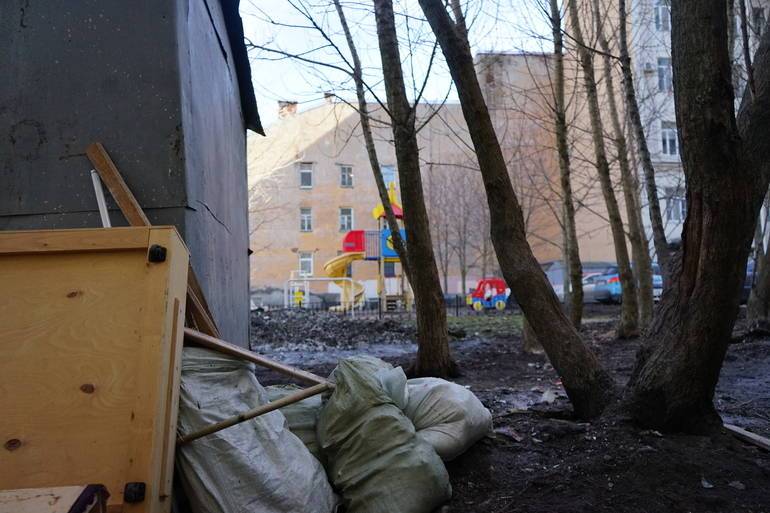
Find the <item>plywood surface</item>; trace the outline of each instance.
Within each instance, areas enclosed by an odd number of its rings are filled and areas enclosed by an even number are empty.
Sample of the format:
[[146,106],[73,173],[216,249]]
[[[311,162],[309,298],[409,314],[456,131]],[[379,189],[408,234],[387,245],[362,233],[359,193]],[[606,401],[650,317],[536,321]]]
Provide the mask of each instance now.
[[[159,497],[169,489],[161,480],[170,478],[168,450],[175,431],[176,414],[174,386],[178,386],[179,360],[182,342],[182,327],[178,319],[183,312],[188,264],[187,252],[175,231],[168,228],[125,228],[120,240],[145,237],[144,245],[114,249],[18,254],[0,251],[0,283],[4,284],[0,302],[0,392],[4,409],[0,421],[0,489],[71,485],[83,483],[103,483],[111,494],[110,503],[121,503],[125,482],[138,481],[147,483],[147,500],[138,504],[125,504],[124,511],[167,511],[169,501]],[[167,261],[159,263],[147,262],[147,249],[152,243],[167,247]],[[19,234],[0,234],[0,249],[6,236],[19,241]],[[30,234],[27,241],[39,238],[40,234]],[[93,230],[107,233],[117,229]]]

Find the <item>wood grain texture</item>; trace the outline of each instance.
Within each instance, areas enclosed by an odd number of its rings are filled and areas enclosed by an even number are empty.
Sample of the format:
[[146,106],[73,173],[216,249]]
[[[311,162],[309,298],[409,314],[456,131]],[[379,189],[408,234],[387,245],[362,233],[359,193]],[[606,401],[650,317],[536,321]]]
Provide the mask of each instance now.
[[142,229],[121,227],[104,230],[82,229],[60,230],[11,231],[3,232],[3,236],[0,240],[0,254],[23,254],[34,253],[75,252],[141,249],[146,248],[149,237],[149,229]]
[[[44,252],[23,255],[0,252],[0,280],[5,294],[0,295],[0,392],[4,406],[0,421],[0,475],[0,489],[72,485],[84,483],[103,483],[111,494],[110,505],[122,504],[124,484],[133,480],[147,483],[147,497],[144,502],[124,505],[123,512],[168,512],[170,500],[160,501],[161,490],[167,490],[160,479],[170,479],[168,450],[173,450],[182,330],[173,321],[183,315],[188,263],[187,250],[173,228],[126,228],[147,234],[145,245],[137,248],[59,253]],[[152,243],[167,247],[166,262],[148,263],[147,250]],[[19,241],[18,234],[0,234],[0,248],[8,235]],[[111,232],[113,228],[92,231]]]
[[103,182],[107,187],[113,197],[131,226],[148,226],[151,224],[131,191],[126,184],[111,158],[101,143],[96,142],[89,145],[86,150],[86,154]]
[[[101,143],[95,142],[88,146],[86,153],[89,158],[129,223],[133,226],[150,226],[150,222],[104,147]],[[188,271],[187,301],[188,323],[207,334],[216,337],[220,335],[212,314],[191,264]]]
[[0,513],[69,513],[72,507],[84,494],[88,495],[87,499],[89,506],[83,513],[104,513],[106,506],[104,499],[104,488],[91,486],[68,486],[65,487],[17,489],[13,490],[0,490]]

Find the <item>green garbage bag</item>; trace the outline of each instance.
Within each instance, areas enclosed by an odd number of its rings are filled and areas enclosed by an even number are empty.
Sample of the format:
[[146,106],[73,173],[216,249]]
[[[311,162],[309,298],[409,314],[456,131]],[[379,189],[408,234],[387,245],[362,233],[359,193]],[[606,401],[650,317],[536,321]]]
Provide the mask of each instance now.
[[[317,426],[318,440],[327,462],[326,469],[330,480],[343,497],[347,513],[430,513],[451,498],[451,488],[448,475],[442,461],[430,444],[417,437],[413,425],[395,402],[405,399],[406,377],[390,365],[376,358],[362,356],[342,360],[330,377],[338,385],[320,413]],[[391,396],[395,390],[396,400]]]
[[[316,426],[318,415],[322,407],[322,395],[316,395],[295,403],[291,404],[280,409],[286,420],[289,430],[300,439],[314,457],[324,464],[316,433]],[[303,388],[296,385],[274,385],[265,387],[270,403],[299,391]]]

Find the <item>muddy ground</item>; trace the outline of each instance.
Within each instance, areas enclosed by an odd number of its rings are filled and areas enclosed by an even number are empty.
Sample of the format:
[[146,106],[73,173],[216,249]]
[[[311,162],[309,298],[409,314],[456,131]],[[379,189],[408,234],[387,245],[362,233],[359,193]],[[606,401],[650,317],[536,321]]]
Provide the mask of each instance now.
[[[454,493],[448,510],[454,513],[479,512],[575,513],[579,512],[634,513],[705,512],[770,512],[770,455],[723,432],[709,437],[664,434],[643,430],[615,418],[587,424],[574,421],[558,378],[544,356],[523,354],[519,332],[520,316],[492,314],[451,317],[452,349],[463,375],[456,381],[470,387],[494,415],[494,432],[448,466]],[[360,353],[373,354],[396,365],[408,366],[415,352],[413,323],[408,318],[354,321],[325,314],[258,313],[252,324],[257,326],[252,344],[256,350],[323,375],[330,373],[340,358]],[[725,421],[770,437],[770,339],[743,337],[739,320],[716,393],[716,403]],[[616,308],[590,306],[583,335],[622,385],[631,371],[638,342],[616,340],[612,334]],[[262,383],[281,382],[275,376],[259,372]]]

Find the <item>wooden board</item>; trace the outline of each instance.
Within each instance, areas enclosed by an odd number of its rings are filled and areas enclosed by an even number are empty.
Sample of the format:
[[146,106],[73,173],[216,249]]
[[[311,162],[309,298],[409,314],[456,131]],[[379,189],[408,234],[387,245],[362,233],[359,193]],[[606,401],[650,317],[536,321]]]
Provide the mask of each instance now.
[[[133,239],[146,241],[142,246],[86,247],[81,251],[60,241],[66,252],[42,250],[36,253],[0,252],[0,319],[0,395],[4,406],[0,421],[0,489],[62,486],[101,482],[109,489],[111,505],[122,504],[125,482],[146,482],[146,499],[142,502],[122,505],[125,512],[168,512],[176,428],[176,409],[187,277],[188,253],[174,228],[167,227],[122,228]],[[61,238],[58,232],[0,232],[0,248],[8,246],[7,238],[22,247],[32,247],[46,237]],[[75,240],[93,240],[111,236],[115,229],[74,230]],[[165,262],[148,263],[148,248],[155,243],[167,248]]]
[[107,511],[106,495],[104,487],[96,485],[90,486],[75,486],[10,490],[0,490],[0,513],[70,513],[73,508],[84,513],[103,513]]
[[[86,150],[86,154],[131,226],[150,226],[150,223],[140,205],[123,179],[116,166],[102,144],[97,142],[89,145]],[[187,302],[188,324],[197,329],[211,336],[220,337],[219,332],[208,304],[193,269],[191,264],[188,271]]]
[[737,426],[729,424],[724,424],[724,428],[740,439],[770,452],[770,439],[764,437],[755,433],[753,433]]

